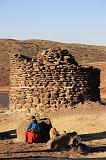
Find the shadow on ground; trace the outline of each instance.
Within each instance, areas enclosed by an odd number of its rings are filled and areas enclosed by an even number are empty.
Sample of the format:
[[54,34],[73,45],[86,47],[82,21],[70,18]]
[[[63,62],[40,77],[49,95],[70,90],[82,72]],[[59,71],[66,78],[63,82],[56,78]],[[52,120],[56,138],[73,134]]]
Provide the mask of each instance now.
[[[82,152],[82,154],[85,153],[90,154],[88,153],[93,153],[106,152],[106,145],[104,146],[100,146],[94,147],[87,145],[83,143],[79,144],[79,146]],[[80,135],[82,140],[82,142],[90,141],[95,140],[105,139],[106,137],[106,131],[102,132],[96,133],[87,134],[84,134]],[[12,151],[8,152],[9,151],[1,152],[0,154],[10,154],[27,153],[48,152],[55,152],[52,150],[44,149],[46,150],[31,150],[33,151],[29,150],[31,151],[27,150],[18,151],[10,152]],[[10,139],[15,138],[17,137],[16,132],[16,130],[9,130],[11,131],[1,132],[0,133],[0,139],[4,140],[5,139]],[[33,157],[26,157],[10,158],[4,158],[7,159],[34,159],[32,158],[41,159],[39,160],[44,159],[55,159],[59,160],[57,159],[61,160],[64,159],[62,160],[67,159],[65,160],[70,159],[66,157],[64,158],[51,157],[47,156],[49,157],[45,156],[46,157],[39,156],[35,156]],[[84,160],[91,160],[89,159],[100,160],[98,159],[106,160],[106,157],[102,158],[87,158]],[[73,160],[83,160],[82,158],[80,159],[77,158],[77,159],[74,158]],[[66,151],[65,148],[64,151]]]
[[79,135],[81,136],[81,140],[84,141],[89,141],[96,140],[105,139],[106,137],[106,131],[102,132],[96,133],[85,134]]
[[7,131],[3,132],[0,132],[0,140],[8,139],[17,138],[17,136],[16,129]]
[[30,157],[24,157],[10,158],[2,158],[2,160],[17,160],[21,159],[25,160],[23,159],[28,160],[36,159],[39,160],[106,160],[105,156],[104,158],[73,158],[69,157],[71,158],[65,157],[62,158],[58,157],[44,156],[32,156]]

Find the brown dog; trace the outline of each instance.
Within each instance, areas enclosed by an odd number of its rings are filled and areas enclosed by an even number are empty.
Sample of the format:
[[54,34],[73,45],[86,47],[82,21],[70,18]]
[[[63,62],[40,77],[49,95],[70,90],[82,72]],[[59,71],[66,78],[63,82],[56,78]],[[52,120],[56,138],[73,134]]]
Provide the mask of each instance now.
[[57,128],[51,128],[49,133],[50,135],[50,140],[54,140],[59,134],[56,129]]
[[[76,143],[78,143],[78,145],[81,141],[80,135],[79,137],[77,134],[77,132],[72,132],[70,133],[71,132],[60,135],[56,137],[55,138],[54,140],[52,139],[49,140],[47,144],[47,148],[50,149],[57,149],[55,150],[66,148],[71,148],[77,145]],[[74,142],[74,146],[73,144]]]

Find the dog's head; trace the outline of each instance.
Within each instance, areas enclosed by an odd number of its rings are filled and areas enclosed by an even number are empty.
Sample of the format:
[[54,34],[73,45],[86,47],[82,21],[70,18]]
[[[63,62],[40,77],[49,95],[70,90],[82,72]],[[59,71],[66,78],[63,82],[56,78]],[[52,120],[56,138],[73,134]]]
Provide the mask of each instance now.
[[72,131],[74,132],[70,132],[66,134],[68,135],[72,138],[76,136],[77,136],[77,132],[76,131]]

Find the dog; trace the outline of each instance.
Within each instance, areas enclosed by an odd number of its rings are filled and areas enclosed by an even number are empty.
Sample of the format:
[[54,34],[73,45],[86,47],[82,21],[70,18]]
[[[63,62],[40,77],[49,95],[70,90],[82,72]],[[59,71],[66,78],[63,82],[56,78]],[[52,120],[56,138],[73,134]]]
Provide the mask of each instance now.
[[74,141],[76,138],[78,144],[81,140],[80,139],[80,138],[77,134],[77,132],[70,132],[68,133],[67,133],[60,135],[56,137],[55,138],[54,140],[52,139],[49,140],[47,144],[47,147],[48,149],[59,150],[66,148],[69,149],[73,147],[73,142],[75,147],[76,143],[76,141]]
[[56,129],[57,128],[53,128],[53,126],[50,130],[49,135],[50,133],[50,140],[54,140],[58,135],[59,137],[59,134]]

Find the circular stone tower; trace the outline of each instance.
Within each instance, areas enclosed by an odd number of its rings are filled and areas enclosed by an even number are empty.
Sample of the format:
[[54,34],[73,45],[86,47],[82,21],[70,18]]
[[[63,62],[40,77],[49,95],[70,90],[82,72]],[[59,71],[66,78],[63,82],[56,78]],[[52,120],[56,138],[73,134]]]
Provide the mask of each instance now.
[[41,53],[36,54],[36,58],[29,57],[29,56],[24,54],[24,53],[11,54],[10,59],[10,109],[14,110],[26,108],[30,110],[32,108],[38,110],[44,110],[47,108],[52,108],[71,107],[76,104],[80,102],[84,103],[86,100],[95,101],[100,101],[100,92],[99,88],[100,84],[100,70],[96,68],[90,67],[85,67],[80,65],[75,61],[74,57],[70,54],[68,50],[63,50],[59,49],[55,50],[47,49],[49,50],[45,50]]

